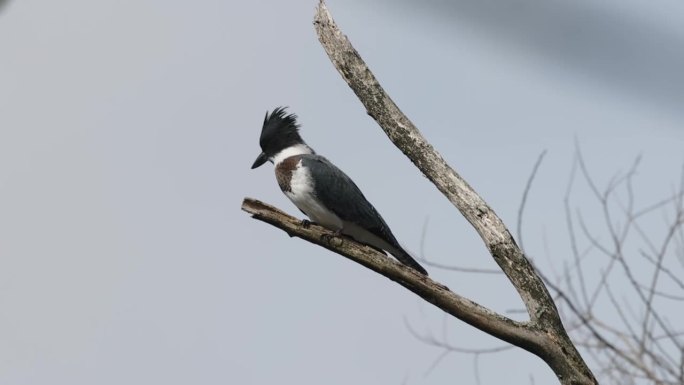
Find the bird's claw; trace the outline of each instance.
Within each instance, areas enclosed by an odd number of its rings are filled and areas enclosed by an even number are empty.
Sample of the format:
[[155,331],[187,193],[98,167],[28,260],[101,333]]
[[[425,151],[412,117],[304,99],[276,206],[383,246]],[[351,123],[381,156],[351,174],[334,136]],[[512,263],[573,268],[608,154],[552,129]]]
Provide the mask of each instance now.
[[339,231],[336,231],[332,234],[326,233],[322,235],[321,234],[321,239],[330,244],[336,246],[341,246],[343,241],[341,230],[337,230]]

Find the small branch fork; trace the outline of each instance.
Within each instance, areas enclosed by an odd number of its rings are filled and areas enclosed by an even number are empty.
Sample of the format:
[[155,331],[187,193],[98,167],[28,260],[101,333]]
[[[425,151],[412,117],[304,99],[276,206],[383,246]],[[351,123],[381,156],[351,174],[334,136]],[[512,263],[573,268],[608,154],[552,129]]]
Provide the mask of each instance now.
[[515,241],[502,221],[478,194],[447,163],[384,91],[366,64],[337,26],[322,0],[316,10],[314,25],[320,41],[333,64],[364,106],[369,114],[380,126],[389,138],[463,215],[477,231],[494,259],[519,293],[526,307],[530,319],[527,323],[514,321],[452,292],[445,286],[408,268],[369,248],[346,238],[332,237],[332,233],[318,226],[302,227],[300,221],[271,206],[249,198],[244,200],[242,208],[254,217],[284,230],[291,236],[296,236],[338,253],[400,284],[451,315],[491,335],[529,351],[543,359],[556,374],[561,384],[597,384],[596,380],[566,333],[553,300],[542,280]]

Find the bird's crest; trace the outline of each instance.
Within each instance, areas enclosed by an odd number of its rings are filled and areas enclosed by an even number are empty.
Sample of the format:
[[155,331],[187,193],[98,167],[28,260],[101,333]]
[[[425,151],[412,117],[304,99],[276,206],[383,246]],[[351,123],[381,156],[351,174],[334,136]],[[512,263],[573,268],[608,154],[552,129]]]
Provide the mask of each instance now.
[[286,112],[286,107],[276,107],[270,114],[267,110],[264,120],[260,140],[260,145],[265,152],[268,148],[276,147],[280,147],[284,148],[293,144],[304,143],[298,132],[299,126],[297,122],[297,117],[295,114]]

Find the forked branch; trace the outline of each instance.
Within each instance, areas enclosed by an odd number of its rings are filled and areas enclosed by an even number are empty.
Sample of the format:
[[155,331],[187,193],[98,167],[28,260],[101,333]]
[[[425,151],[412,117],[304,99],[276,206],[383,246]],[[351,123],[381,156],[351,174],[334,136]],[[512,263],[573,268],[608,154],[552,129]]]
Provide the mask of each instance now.
[[315,14],[314,23],[320,42],[337,70],[365,107],[368,113],[380,126],[390,139],[468,220],[479,234],[494,259],[519,293],[526,307],[532,325],[542,331],[546,341],[537,354],[548,363],[563,383],[596,383],[595,379],[566,333],[553,300],[541,279],[516,243],[503,222],[478,194],[453,170],[386,93],[361,57],[335,23],[325,4],[321,0]]
[[527,350],[542,358],[554,371],[562,384],[595,384],[596,380],[566,333],[555,305],[543,282],[514,240],[503,222],[478,194],[447,163],[384,91],[366,64],[337,26],[322,0],[316,10],[314,24],[320,41],[333,64],[373,118],[393,142],[461,213],[477,231],[494,259],[519,293],[526,307],[530,321],[525,323],[515,322],[452,292],[445,286],[418,274],[371,249],[347,239],[339,244],[321,239],[330,239],[326,230],[313,226],[304,229],[296,219],[258,201],[247,199],[243,202],[243,210],[250,212],[256,218],[277,226],[290,234],[320,245],[347,257],[393,280],[454,316],[496,337]]

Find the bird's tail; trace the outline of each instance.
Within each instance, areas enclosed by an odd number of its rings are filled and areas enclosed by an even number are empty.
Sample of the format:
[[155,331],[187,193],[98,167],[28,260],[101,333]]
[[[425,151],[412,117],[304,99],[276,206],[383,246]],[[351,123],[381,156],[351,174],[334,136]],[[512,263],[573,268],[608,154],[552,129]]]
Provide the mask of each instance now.
[[402,246],[396,246],[392,250],[388,250],[397,260],[403,264],[412,268],[422,274],[428,276],[426,269],[421,266],[414,258],[413,256],[406,251]]

